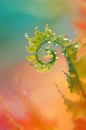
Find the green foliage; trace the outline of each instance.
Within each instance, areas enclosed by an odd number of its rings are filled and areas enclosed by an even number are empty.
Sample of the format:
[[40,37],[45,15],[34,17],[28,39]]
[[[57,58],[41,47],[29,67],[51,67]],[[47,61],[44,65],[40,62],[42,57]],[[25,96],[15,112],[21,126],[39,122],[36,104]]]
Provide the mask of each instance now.
[[[68,84],[69,88],[71,92],[77,92],[81,91],[83,96],[85,96],[86,94],[83,90],[82,84],[80,80],[80,77],[82,77],[86,75],[83,71],[86,71],[85,67],[86,65],[86,59],[85,55],[79,62],[77,59],[77,54],[79,46],[78,41],[76,41],[73,43],[72,44],[70,39],[69,39],[64,35],[60,35],[56,36],[56,34],[50,29],[49,28],[47,24],[44,32],[40,32],[37,27],[36,29],[35,27],[34,33],[34,37],[30,38],[27,38],[29,43],[28,47],[27,45],[27,50],[29,54],[27,57],[27,60],[31,62],[31,65],[33,65],[37,71],[44,72],[49,71],[56,61],[58,53],[57,55],[57,53],[55,47],[58,46],[62,48],[62,53],[63,53],[65,58],[68,65],[68,71],[69,72],[65,73],[67,78],[66,77]],[[83,64],[83,68],[82,66]]]
[[50,70],[53,65],[56,61],[57,57],[58,58],[56,54],[56,52],[54,46],[55,46],[54,43],[56,41],[56,37],[55,33],[54,33],[49,29],[48,25],[46,25],[45,30],[44,32],[40,32],[37,27],[36,29],[35,27],[34,33],[34,37],[32,38],[27,38],[29,43],[29,47],[28,45],[26,48],[29,54],[27,57],[27,60],[31,62],[31,65],[33,65],[37,71],[42,72],[46,72]]
[[[27,48],[27,50],[29,54],[27,58],[28,61],[31,61],[33,66],[35,66],[36,70],[42,72],[44,72],[49,71],[56,61],[58,53],[57,55],[56,48],[54,47],[58,46],[61,47],[62,51],[63,54],[68,66],[68,72],[64,72],[68,84],[68,88],[69,88],[71,93],[75,93],[79,95],[80,95],[80,99],[78,101],[74,102],[70,100],[65,98],[66,97],[62,95],[60,91],[59,91],[64,100],[64,101],[68,108],[68,110],[72,112],[75,118],[79,116],[85,116],[86,118],[86,84],[82,82],[82,80],[81,79],[86,77],[86,53],[78,60],[77,56],[78,52],[79,47],[80,49],[80,43],[79,45],[78,40],[73,43],[72,43],[70,39],[69,39],[64,35],[60,35],[56,36],[56,34],[51,31],[51,28],[50,30],[47,24],[44,32],[39,32],[39,31],[36,27],[34,34],[35,36],[32,38],[28,38],[29,44],[29,45]],[[50,58],[47,62],[43,61],[42,57],[40,60],[40,55],[44,57],[46,57]],[[86,49],[86,46],[85,47]]]

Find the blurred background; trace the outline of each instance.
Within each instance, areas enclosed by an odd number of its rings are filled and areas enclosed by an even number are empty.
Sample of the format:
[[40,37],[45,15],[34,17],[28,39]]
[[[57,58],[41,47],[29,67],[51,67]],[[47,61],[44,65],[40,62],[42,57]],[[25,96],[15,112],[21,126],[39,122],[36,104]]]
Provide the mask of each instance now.
[[[57,34],[65,34],[70,38],[75,37],[75,30],[73,22],[77,18],[83,19],[78,12],[78,8],[81,3],[85,6],[86,5],[85,1],[76,0],[76,2],[73,0],[20,0],[12,0],[1,0],[0,3],[0,110],[2,114],[4,112],[5,115],[11,113],[12,117],[18,119],[18,120],[23,119],[23,122],[24,130],[35,130],[29,124],[27,121],[27,113],[29,113],[28,118],[31,118],[33,123],[31,124],[36,124],[36,125],[36,126],[40,126],[38,130],[42,130],[44,129],[40,127],[44,124],[40,123],[39,119],[43,118],[51,121],[54,120],[61,130],[71,130],[72,128],[71,122],[70,119],[71,115],[66,112],[66,108],[61,97],[57,91],[56,87],[55,86],[55,81],[59,85],[62,92],[67,95],[71,98],[73,99],[74,94],[72,98],[68,91],[67,88],[67,84],[64,76],[63,71],[67,71],[67,66],[64,59],[62,55],[60,53],[60,57],[58,61],[49,73],[41,74],[36,72],[33,67],[29,66],[29,64],[25,59],[27,53],[25,49],[26,45],[28,44],[26,39],[25,37],[25,32],[26,34],[27,32],[28,36],[33,36],[35,26],[38,26],[41,31],[43,31],[46,24],[47,23],[52,30]],[[8,125],[4,128],[2,124],[5,124],[1,122],[0,126],[0,130],[8,130]],[[23,101],[19,98],[23,96],[21,95],[26,95],[27,99],[22,99]],[[82,30],[82,26],[76,26],[78,27],[76,28],[81,27]],[[25,120],[28,123],[24,124]],[[40,124],[42,125],[38,125],[36,123]],[[67,123],[66,127],[65,123]],[[1,118],[1,113],[0,115]],[[6,121],[5,122],[7,125]],[[49,126],[49,121],[48,124]]]
[[69,36],[73,35],[74,32],[72,31],[73,29],[71,28],[70,11],[69,1],[65,0],[30,0],[20,1],[14,0],[16,1],[7,0],[9,1],[3,0],[4,1],[0,1],[0,65],[5,65],[9,63],[9,62],[13,62],[17,60],[24,59],[25,57],[26,52],[25,47],[27,43],[27,42],[24,36],[27,32],[29,36],[33,36],[33,31],[35,26],[38,26],[40,30],[44,31],[43,30],[47,22],[52,29],[52,30],[56,32],[56,34],[66,34]]

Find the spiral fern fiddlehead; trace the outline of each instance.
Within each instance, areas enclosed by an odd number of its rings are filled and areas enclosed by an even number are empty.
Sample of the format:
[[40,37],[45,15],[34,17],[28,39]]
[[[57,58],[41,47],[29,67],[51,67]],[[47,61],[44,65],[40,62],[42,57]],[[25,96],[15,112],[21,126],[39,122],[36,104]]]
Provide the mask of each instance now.
[[49,71],[53,65],[56,61],[56,60],[58,57],[57,55],[55,45],[56,47],[55,40],[56,42],[56,37],[55,33],[54,33],[49,29],[48,25],[46,25],[45,32],[39,32],[38,28],[35,28],[34,35],[34,37],[32,38],[28,38],[27,36],[27,38],[29,42],[29,46],[26,47],[27,50],[29,54],[27,57],[27,60],[31,62],[31,66],[32,64],[36,69],[37,71],[44,72]]
[[35,27],[34,35],[35,36],[31,38],[27,37],[27,39],[29,43],[29,44],[26,48],[29,54],[27,57],[27,60],[31,62],[31,66],[32,64],[36,69],[38,71],[44,72],[49,71],[54,64],[58,58],[57,50],[56,50],[57,48],[55,47],[59,45],[64,51],[64,48],[70,45],[70,41],[66,36],[62,35],[56,36],[55,33],[53,33],[51,29],[49,29],[48,25],[46,25],[45,30],[44,32],[40,32],[37,27],[36,29]]
[[80,76],[81,74],[79,70],[80,68],[78,67],[77,56],[78,47],[79,47],[78,41],[76,41],[73,43],[72,44],[70,39],[69,39],[64,35],[60,35],[56,36],[55,33],[53,33],[49,28],[47,24],[44,32],[40,32],[37,27],[36,29],[35,27],[34,36],[35,37],[29,38],[27,37],[29,44],[26,48],[29,54],[27,57],[27,60],[31,62],[31,66],[32,64],[36,69],[37,71],[41,72],[45,72],[50,70],[51,68],[55,63],[58,58],[57,50],[56,46],[59,46],[62,50],[62,54],[63,52],[64,58],[65,58],[68,65],[68,73],[65,73],[69,87],[71,92],[75,92],[79,93],[81,91],[83,96],[84,96],[86,100],[86,93],[84,91],[82,86],[83,86],[80,80]]

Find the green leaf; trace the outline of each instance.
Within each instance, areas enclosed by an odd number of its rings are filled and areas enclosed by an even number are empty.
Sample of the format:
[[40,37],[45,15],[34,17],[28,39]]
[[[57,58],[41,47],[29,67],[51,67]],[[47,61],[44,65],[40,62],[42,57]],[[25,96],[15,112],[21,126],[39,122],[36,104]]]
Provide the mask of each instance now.
[[27,46],[26,48],[29,53],[34,53],[36,51],[36,47],[34,46]]
[[[74,44],[72,44],[68,46],[65,48],[63,48],[63,52],[68,65],[68,74],[66,74],[67,78],[67,83],[68,81],[69,87],[71,92],[81,92],[84,98],[86,99],[86,93],[83,88],[83,86],[80,80],[80,77],[81,73],[79,73],[80,69],[77,65],[76,67],[77,61],[77,56],[78,48],[78,44],[76,43]],[[80,66],[83,67],[83,64]]]
[[66,73],[65,73],[67,78],[68,86],[71,92],[74,92],[79,93],[80,89],[78,85],[79,84],[75,76],[76,75],[69,75]]
[[34,61],[36,57],[34,56],[36,55],[29,55],[26,57],[27,61]]

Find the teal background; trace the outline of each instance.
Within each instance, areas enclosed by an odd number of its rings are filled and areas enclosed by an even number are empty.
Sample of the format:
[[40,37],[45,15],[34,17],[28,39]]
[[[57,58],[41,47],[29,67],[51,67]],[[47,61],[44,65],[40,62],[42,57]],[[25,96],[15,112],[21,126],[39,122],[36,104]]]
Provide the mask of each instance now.
[[0,1],[0,66],[6,65],[10,63],[15,63],[13,62],[21,60],[25,58],[26,54],[25,46],[27,45],[27,42],[24,36],[27,32],[29,36],[33,36],[34,27],[37,26],[38,26],[40,30],[43,30],[46,24],[47,23],[48,23],[52,30],[59,34],[67,34],[70,38],[73,33],[72,27],[71,24],[70,14],[68,11],[68,9],[67,0],[27,0],[7,0],[4,0]]

